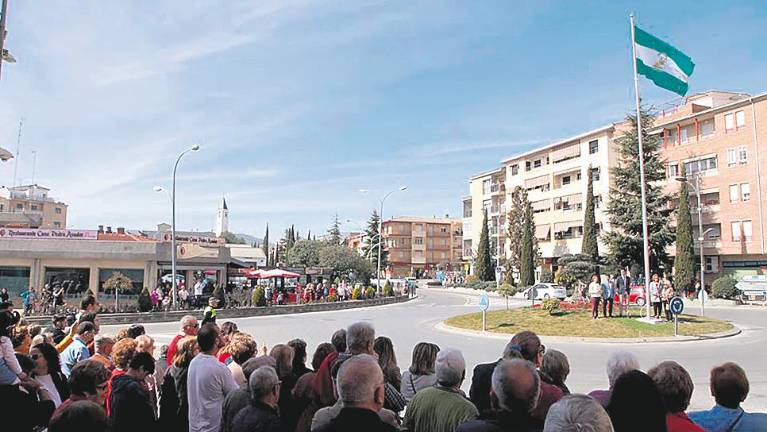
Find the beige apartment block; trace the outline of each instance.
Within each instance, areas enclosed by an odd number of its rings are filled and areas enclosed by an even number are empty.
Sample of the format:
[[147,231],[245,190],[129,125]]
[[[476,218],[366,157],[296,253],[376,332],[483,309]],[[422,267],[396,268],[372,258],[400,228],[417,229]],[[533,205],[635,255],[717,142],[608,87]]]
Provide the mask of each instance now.
[[0,227],[25,228],[66,229],[68,205],[49,196],[50,189],[33,184],[13,187],[0,187]]
[[472,176],[470,180],[470,195],[463,198],[464,218],[464,232],[463,255],[468,261],[476,252],[483,216],[483,208],[487,210],[492,253],[504,257],[509,251],[507,240],[507,216],[514,189],[518,186],[526,190],[534,212],[535,228],[542,259],[542,268],[556,269],[556,258],[566,254],[579,253],[581,249],[588,169],[594,170],[594,193],[597,207],[596,220],[601,229],[609,229],[607,217],[604,213],[604,203],[608,198],[611,183],[609,168],[617,162],[618,156],[614,140],[618,126],[611,124],[502,160],[500,169]]
[[399,217],[388,220],[382,222],[382,234],[385,246],[388,251],[388,263],[387,276],[401,277],[413,275],[417,272],[432,275],[440,268],[450,270],[461,268],[462,240],[462,219],[446,218]]
[[766,184],[763,177],[767,171],[767,149],[761,148],[767,139],[767,93],[752,97],[746,94],[712,91],[688,97],[684,103],[668,112],[663,112],[656,120],[657,131],[663,139],[662,153],[667,165],[667,192],[678,192],[680,184],[678,178],[684,165],[691,187],[691,199],[696,255],[699,254],[697,204],[697,195],[694,189],[696,182],[700,183],[702,218],[704,235],[703,248],[707,286],[723,273],[739,278],[746,275],[767,274],[767,262],[765,222]]

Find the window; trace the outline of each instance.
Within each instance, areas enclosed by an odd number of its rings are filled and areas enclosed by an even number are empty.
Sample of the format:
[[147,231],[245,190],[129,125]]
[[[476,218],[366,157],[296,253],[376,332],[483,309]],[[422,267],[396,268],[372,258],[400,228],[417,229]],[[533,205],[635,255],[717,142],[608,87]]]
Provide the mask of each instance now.
[[594,198],[595,208],[598,209],[601,207],[602,203],[602,199],[601,195],[595,195]]
[[36,211],[38,210],[38,206],[33,204],[32,206],[31,204],[31,211]]
[[752,222],[750,221],[743,221],[742,224],[742,231],[745,241],[751,241],[752,239]]
[[735,120],[736,128],[740,128],[745,126],[745,116],[744,111],[737,111],[735,114]]
[[600,179],[600,169],[598,168],[592,168],[592,178],[594,182],[599,181]]
[[486,194],[484,195],[490,194],[491,186],[491,180],[489,179],[485,180],[483,180],[482,184],[483,190],[483,194]]
[[719,269],[719,257],[714,256],[712,257],[705,257],[705,272],[710,273],[718,273]]
[[737,152],[735,148],[729,148],[731,149],[727,149],[727,165],[728,167],[732,167],[736,165],[737,163]]
[[515,164],[511,166],[511,175],[517,175],[519,171],[519,166]]
[[19,210],[23,210],[23,204],[19,203],[20,204],[16,204],[16,209]]
[[750,184],[748,183],[741,183],[740,186],[741,195],[741,199],[744,203],[750,200]]
[[533,168],[540,168],[542,165],[542,160],[540,159],[533,161]]
[[423,245],[423,237],[414,237],[413,239],[413,243],[416,245]]
[[57,229],[60,229],[61,227],[61,223],[57,221],[55,222],[53,222],[53,227]]
[[526,161],[525,163],[526,169],[526,171],[530,171],[531,169],[531,163],[530,161]]
[[679,167],[677,163],[667,164],[667,178],[673,178],[679,176]]
[[739,191],[737,183],[736,185],[730,185],[729,188],[729,193],[730,203],[735,203],[739,201]]
[[58,207],[57,206],[54,210],[55,214],[60,214],[62,213],[62,209]]
[[568,185],[571,183],[571,178],[569,175],[567,176],[562,177],[562,184],[563,186]]
[[593,140],[589,142],[589,154],[594,154],[598,152],[599,148],[598,140]]
[[701,137],[707,137],[713,134],[715,129],[713,119],[709,119],[711,120],[706,120],[702,122],[699,124],[699,128]]
[[742,146],[738,147],[738,164],[743,165],[747,164],[747,151],[746,146]]
[[713,156],[704,159],[696,160],[685,162],[685,169],[687,176],[692,175],[698,172],[702,172],[715,169],[717,168],[717,156]]
[[678,133],[677,129],[669,129],[668,132],[668,140],[669,144],[677,144],[678,142]]
[[735,128],[734,123],[734,114],[730,113],[725,115],[725,128],[727,131],[731,130]]
[[441,234],[442,233],[447,233],[447,227],[441,226],[443,227],[440,227]]
[[741,240],[741,223],[738,221],[733,221],[732,223],[731,221],[732,241],[735,242],[740,242]]
[[693,126],[688,126],[682,127],[679,129],[680,133],[680,142],[684,143],[687,142],[694,133]]

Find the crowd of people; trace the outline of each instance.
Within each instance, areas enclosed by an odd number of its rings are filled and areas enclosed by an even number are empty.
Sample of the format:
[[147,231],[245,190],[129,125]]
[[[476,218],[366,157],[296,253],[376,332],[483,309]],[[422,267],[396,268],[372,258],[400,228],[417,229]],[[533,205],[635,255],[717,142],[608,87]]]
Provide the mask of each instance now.
[[545,347],[535,333],[523,330],[512,337],[498,360],[474,366],[468,396],[461,390],[469,372],[462,351],[422,341],[413,348],[411,364],[403,372],[398,364],[392,339],[377,334],[372,324],[360,321],[333,333],[329,340],[318,345],[309,359],[306,342],[298,338],[268,348],[230,322],[218,323],[208,315],[202,324],[191,314],[181,319],[178,333],[169,344],[158,347],[140,324],[133,324],[112,335],[102,334],[94,303],[85,303],[71,327],[56,320],[48,330],[26,324],[10,303],[0,304],[0,403],[4,416],[4,431],[47,431],[280,432],[412,431],[419,432],[576,431],[642,431],[675,432],[767,430],[767,414],[747,413],[740,407],[750,392],[746,372],[733,362],[715,366],[710,372],[710,388],[715,404],[710,410],[686,413],[693,391],[693,380],[681,364],[667,360],[642,371],[636,356],[623,350],[610,355],[606,363],[607,387],[584,394],[572,394],[566,383],[571,371],[566,354]]

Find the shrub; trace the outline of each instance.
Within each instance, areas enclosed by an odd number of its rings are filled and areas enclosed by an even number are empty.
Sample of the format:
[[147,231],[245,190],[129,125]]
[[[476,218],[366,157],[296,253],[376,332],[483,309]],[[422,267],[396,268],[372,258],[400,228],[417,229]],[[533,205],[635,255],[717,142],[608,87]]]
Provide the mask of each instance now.
[[387,280],[384,285],[383,288],[383,295],[386,296],[394,296],[394,291],[392,286],[389,280]]
[[548,311],[550,315],[552,315],[556,312],[560,310],[560,300],[556,298],[551,298],[543,300],[541,307],[545,310]]
[[223,286],[219,284],[215,288],[212,293],[212,297],[216,298],[220,301],[219,302],[218,308],[225,308],[226,306],[226,299],[225,292]]
[[375,288],[371,287],[367,287],[365,291],[365,298],[370,299],[371,299],[375,298],[376,294],[376,292]]
[[362,295],[362,291],[361,284],[357,284],[353,289],[351,295],[352,300],[360,300]]
[[253,305],[258,306],[266,306],[265,291],[265,287],[258,285],[253,291],[252,298],[251,300]]
[[149,312],[153,308],[149,290],[146,286],[141,291],[137,299],[137,307],[140,312]]
[[739,295],[739,291],[736,287],[737,281],[731,277],[727,276],[723,276],[715,280],[712,287],[712,293],[713,297],[727,299],[733,299]]
[[543,283],[552,283],[554,282],[554,278],[552,273],[551,270],[547,269],[543,269],[540,274],[540,282]]
[[338,300],[338,299],[337,295],[333,294],[334,295],[329,295],[327,299],[327,302],[331,303],[333,302],[337,302]]
[[474,275],[468,275],[467,277],[466,275],[465,282],[468,284],[476,281],[479,279]]

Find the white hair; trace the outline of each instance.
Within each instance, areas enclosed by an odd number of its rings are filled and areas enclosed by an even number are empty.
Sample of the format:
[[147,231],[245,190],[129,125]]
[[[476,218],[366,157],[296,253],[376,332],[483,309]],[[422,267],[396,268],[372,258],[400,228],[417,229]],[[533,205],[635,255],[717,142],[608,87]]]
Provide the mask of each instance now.
[[337,390],[340,398],[344,404],[350,405],[373,401],[375,396],[375,392],[379,385],[383,384],[383,374],[377,361],[373,356],[366,354],[360,354],[351,357],[343,362],[339,369],[337,377]]
[[276,370],[270,366],[261,366],[252,373],[249,378],[248,383],[253,400],[259,400],[265,396],[269,395],[280,382]]
[[358,322],[349,326],[346,332],[347,350],[352,353],[357,352],[366,352],[373,344],[375,337],[375,332],[374,328],[371,324],[364,322]]
[[187,326],[197,322],[196,318],[194,316],[190,315],[186,315],[181,318],[180,323],[182,331],[186,326]]
[[502,360],[494,369],[491,380],[491,386],[501,408],[507,411],[529,413],[536,407],[540,390],[540,377],[533,364],[525,359],[512,359],[510,360]]
[[635,355],[627,351],[617,351],[610,355],[607,361],[606,368],[610,388],[612,388],[619,377],[623,374],[630,371],[640,369],[639,361]]
[[566,432],[570,431],[585,432],[613,432],[614,430],[610,417],[602,406],[594,399],[588,396],[580,394],[572,394],[563,398],[551,406],[546,417],[543,432]]
[[436,372],[437,382],[442,385],[448,387],[452,387],[459,384],[464,378],[465,370],[465,360],[460,350],[453,348],[444,348],[438,352],[436,359]]

